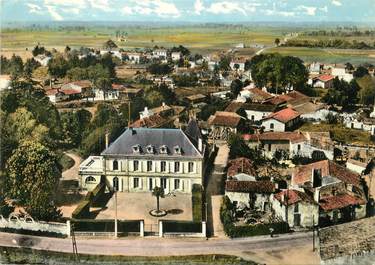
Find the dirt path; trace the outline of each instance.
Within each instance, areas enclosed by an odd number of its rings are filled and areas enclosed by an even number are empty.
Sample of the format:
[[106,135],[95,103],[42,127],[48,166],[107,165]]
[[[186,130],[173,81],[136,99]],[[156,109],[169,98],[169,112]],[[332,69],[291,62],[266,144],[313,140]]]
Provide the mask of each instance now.
[[82,162],[82,158],[79,156],[73,153],[65,152],[64,154],[68,156],[74,160],[74,164],[73,166],[62,173],[62,180],[78,180],[78,175],[80,163]]

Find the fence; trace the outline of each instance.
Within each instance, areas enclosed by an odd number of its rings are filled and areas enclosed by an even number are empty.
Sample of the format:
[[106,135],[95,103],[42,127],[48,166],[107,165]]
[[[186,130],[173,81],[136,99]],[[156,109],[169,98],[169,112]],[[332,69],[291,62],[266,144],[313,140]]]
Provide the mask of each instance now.
[[159,223],[159,237],[206,237],[206,222],[196,222],[182,221],[164,220],[160,220]]
[[114,219],[97,220],[87,219],[72,219],[71,223],[74,230],[75,235],[80,236],[127,236],[131,235],[144,237],[144,220],[117,220],[117,230],[116,228]]
[[9,218],[5,218],[0,214],[0,228],[8,229],[21,230],[26,230],[38,232],[53,233],[69,236],[70,234],[70,225],[68,220],[67,223],[44,222],[40,221],[34,221],[33,218],[28,216],[24,217],[20,217],[15,214],[10,214]]

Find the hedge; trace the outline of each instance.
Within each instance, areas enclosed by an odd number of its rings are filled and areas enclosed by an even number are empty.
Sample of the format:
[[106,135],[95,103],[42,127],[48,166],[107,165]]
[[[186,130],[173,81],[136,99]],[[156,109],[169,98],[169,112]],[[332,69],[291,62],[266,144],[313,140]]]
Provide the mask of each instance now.
[[190,233],[188,232],[195,233],[201,233],[202,231],[202,225],[200,222],[180,221],[167,220],[163,220],[163,232],[167,232],[165,233],[171,232],[171,233],[175,232],[179,232],[184,233],[182,232]]
[[270,234],[270,228],[272,228],[274,234],[286,233],[290,231],[289,226],[286,222],[281,222],[265,224],[261,224],[241,226],[236,226],[233,224],[234,222],[233,212],[234,208],[229,198],[225,196],[222,203],[220,210],[220,218],[223,224],[224,230],[226,234],[230,237],[246,237],[251,236],[266,235]]
[[96,207],[100,206],[100,205],[102,201],[103,195],[104,197],[106,185],[103,183],[99,183],[92,192],[91,205],[91,206]]
[[85,198],[86,199],[82,200],[73,212],[72,214],[72,218],[78,219],[83,218],[88,218],[90,214],[90,201]]
[[198,184],[194,184],[192,190],[192,207],[193,221],[196,222],[201,222],[202,220],[202,186]]
[[[74,230],[78,232],[115,232],[115,220],[113,219],[91,220],[93,219],[84,219],[74,220],[71,221],[74,226]],[[140,230],[140,220],[118,220],[118,233],[139,232]]]
[[68,236],[60,233],[43,231],[38,230],[38,231],[29,230],[21,229],[10,228],[6,227],[7,228],[0,228],[0,232],[13,233],[27,235],[39,236],[48,237],[65,238]]
[[105,193],[105,189],[106,187],[104,183],[99,183],[94,189],[94,190],[87,193],[85,197],[78,205],[72,214],[72,218],[76,219],[89,218],[90,216],[90,206],[97,207],[98,207],[101,201],[101,200]]

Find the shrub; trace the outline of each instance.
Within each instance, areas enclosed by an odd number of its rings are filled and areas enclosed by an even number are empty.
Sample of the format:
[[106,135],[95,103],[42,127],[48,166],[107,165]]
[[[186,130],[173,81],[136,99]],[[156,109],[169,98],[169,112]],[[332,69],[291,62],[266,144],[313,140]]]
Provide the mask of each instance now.
[[193,221],[196,222],[201,222],[202,220],[202,186],[197,184],[194,184],[192,190],[192,204],[193,210],[192,208],[193,217]]
[[[85,198],[86,199],[82,200],[73,212],[72,214],[72,218],[77,218],[75,219],[84,218],[88,218],[90,213],[89,208],[90,210],[90,200],[88,200]],[[87,198],[87,195],[86,196]]]
[[226,234],[230,237],[244,237],[262,235],[266,235],[270,234],[270,228],[272,228],[274,234],[285,233],[289,232],[289,225],[285,222],[280,222],[265,224],[261,224],[240,226],[236,226],[232,223],[235,221],[233,211],[234,207],[229,198],[225,196],[222,204],[220,210],[220,217],[223,224],[224,230]]
[[27,235],[39,236],[48,237],[66,238],[68,236],[59,233],[42,231],[38,230],[38,231],[29,230],[21,229],[10,228],[6,227],[7,228],[0,228],[0,232],[13,233]]

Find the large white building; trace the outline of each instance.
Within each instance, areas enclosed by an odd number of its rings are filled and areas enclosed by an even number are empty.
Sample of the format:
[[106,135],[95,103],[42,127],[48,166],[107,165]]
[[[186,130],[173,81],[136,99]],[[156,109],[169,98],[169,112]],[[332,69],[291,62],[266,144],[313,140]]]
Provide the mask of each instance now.
[[121,192],[151,192],[154,187],[163,187],[166,193],[174,192],[191,193],[194,184],[203,185],[204,157],[204,147],[199,129],[194,122],[190,122],[185,132],[180,129],[161,129],[139,128],[129,128],[122,135],[103,151],[100,157],[90,157],[80,165],[81,185],[83,189],[91,190],[101,181],[105,181],[111,190],[117,190]]

